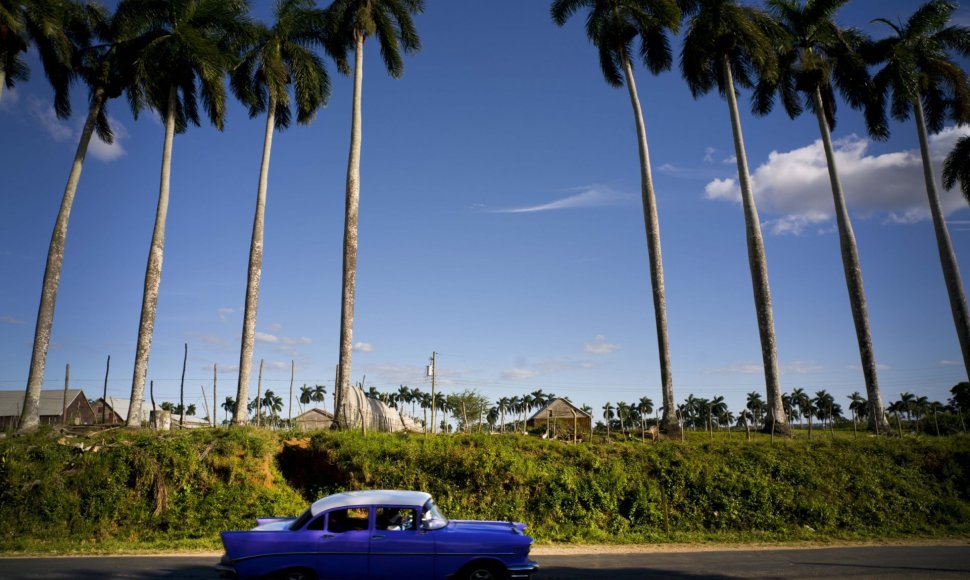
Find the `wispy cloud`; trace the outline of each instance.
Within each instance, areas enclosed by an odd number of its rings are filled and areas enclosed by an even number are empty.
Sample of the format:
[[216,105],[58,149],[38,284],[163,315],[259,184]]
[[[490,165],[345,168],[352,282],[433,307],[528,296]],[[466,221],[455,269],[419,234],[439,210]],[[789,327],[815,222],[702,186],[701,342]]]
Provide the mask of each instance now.
[[2,97],[0,97],[0,110],[12,110],[19,101],[19,92],[15,89],[7,89],[6,86],[3,90]]
[[737,364],[732,366],[705,369],[703,372],[706,374],[763,374],[763,366],[759,364]]
[[[56,141],[77,141],[81,133],[80,121],[71,122],[58,119],[54,110],[49,104],[32,95],[28,99],[28,107],[32,115],[40,124],[52,139]],[[110,116],[108,120],[112,129],[114,138],[112,143],[106,143],[95,133],[92,137],[88,147],[88,154],[96,159],[107,162],[115,160],[125,155],[125,151],[121,143],[129,135],[125,126]]]
[[509,369],[502,371],[501,376],[502,380],[508,380],[515,381],[531,379],[540,375],[540,372],[532,369],[515,368],[513,369]]
[[592,185],[574,189],[577,193],[554,201],[541,204],[514,208],[491,210],[492,213],[529,213],[579,208],[615,206],[630,203],[636,200],[633,195],[617,191],[602,185]]
[[779,372],[783,374],[809,374],[819,372],[825,369],[823,366],[815,362],[797,361],[793,361],[779,365]]
[[[870,140],[852,135],[834,142],[839,173],[849,209],[866,217],[879,213],[886,223],[911,223],[929,218],[926,201],[921,159],[918,151],[907,150],[876,155],[868,154]],[[833,203],[824,151],[820,140],[810,145],[785,152],[774,151],[753,173],[754,194],[761,210],[779,216],[764,222],[765,228],[775,234],[801,234],[807,231],[829,230],[828,224],[833,218]],[[929,139],[935,175],[939,176],[942,161],[959,137],[970,134],[970,128],[949,127]],[[740,194],[735,177],[710,180],[704,189],[707,199],[740,202]],[[946,215],[967,206],[957,189],[947,192],[940,187],[941,202]]]
[[255,341],[260,342],[272,344],[280,344],[280,338],[275,335],[261,332],[257,331],[255,334]]
[[18,319],[13,316],[9,315],[2,315],[0,318],[0,323],[11,325],[23,325],[27,323],[22,320]]
[[586,343],[584,346],[584,351],[588,353],[601,355],[613,353],[623,347],[620,344],[607,342],[606,337],[602,335],[597,335],[592,343]]
[[219,308],[217,313],[220,320],[224,322],[227,321],[228,317],[236,311],[234,308],[224,307],[226,308]]
[[370,353],[374,351],[372,343],[362,342],[358,342],[354,344],[353,349],[355,352],[359,352]]
[[956,366],[964,364],[961,361],[944,359],[945,360],[940,360],[938,364],[942,366]]

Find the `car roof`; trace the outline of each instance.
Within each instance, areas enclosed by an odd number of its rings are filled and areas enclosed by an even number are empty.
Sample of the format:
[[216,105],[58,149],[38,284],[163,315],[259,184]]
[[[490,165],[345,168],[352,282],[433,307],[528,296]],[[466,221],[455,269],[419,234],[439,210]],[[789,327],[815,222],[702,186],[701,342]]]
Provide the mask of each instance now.
[[428,493],[417,491],[387,490],[364,490],[339,493],[325,497],[314,502],[310,508],[313,516],[330,509],[354,506],[390,505],[422,506],[432,497]]

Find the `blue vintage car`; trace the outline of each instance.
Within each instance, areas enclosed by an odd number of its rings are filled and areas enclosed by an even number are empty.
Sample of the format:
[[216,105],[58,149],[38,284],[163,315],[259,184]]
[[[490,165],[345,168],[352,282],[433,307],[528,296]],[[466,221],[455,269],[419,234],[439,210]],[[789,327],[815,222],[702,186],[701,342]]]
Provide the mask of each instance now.
[[259,518],[257,527],[247,531],[225,531],[220,535],[226,552],[217,568],[223,576],[243,578],[266,578],[296,580],[437,579],[497,580],[502,579],[528,579],[539,565],[528,558],[533,540],[524,534],[525,524],[516,522],[461,520],[449,520],[442,515],[428,493],[413,491],[375,490],[340,493],[317,500],[297,518]]

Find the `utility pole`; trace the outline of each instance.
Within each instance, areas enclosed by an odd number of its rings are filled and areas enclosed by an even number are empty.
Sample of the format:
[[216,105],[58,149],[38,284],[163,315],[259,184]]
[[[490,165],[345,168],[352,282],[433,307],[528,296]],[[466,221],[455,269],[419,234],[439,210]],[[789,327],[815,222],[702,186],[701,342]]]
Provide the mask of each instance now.
[[62,424],[67,425],[67,409],[68,395],[70,372],[70,366],[69,362],[66,366],[65,375],[64,392],[63,399],[62,420]]
[[435,395],[436,373],[436,352],[433,351],[431,359],[431,363],[428,369],[428,373],[431,377],[432,381],[431,396],[431,407],[432,411],[431,426],[431,432],[433,435],[436,431],[436,404]]

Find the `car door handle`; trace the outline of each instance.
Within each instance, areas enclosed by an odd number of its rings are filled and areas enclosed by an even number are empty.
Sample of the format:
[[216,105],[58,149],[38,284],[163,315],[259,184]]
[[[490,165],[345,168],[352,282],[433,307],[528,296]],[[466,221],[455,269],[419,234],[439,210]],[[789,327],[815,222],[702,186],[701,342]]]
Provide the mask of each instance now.
[[371,539],[382,539],[386,536],[382,535],[373,535],[372,534]]

